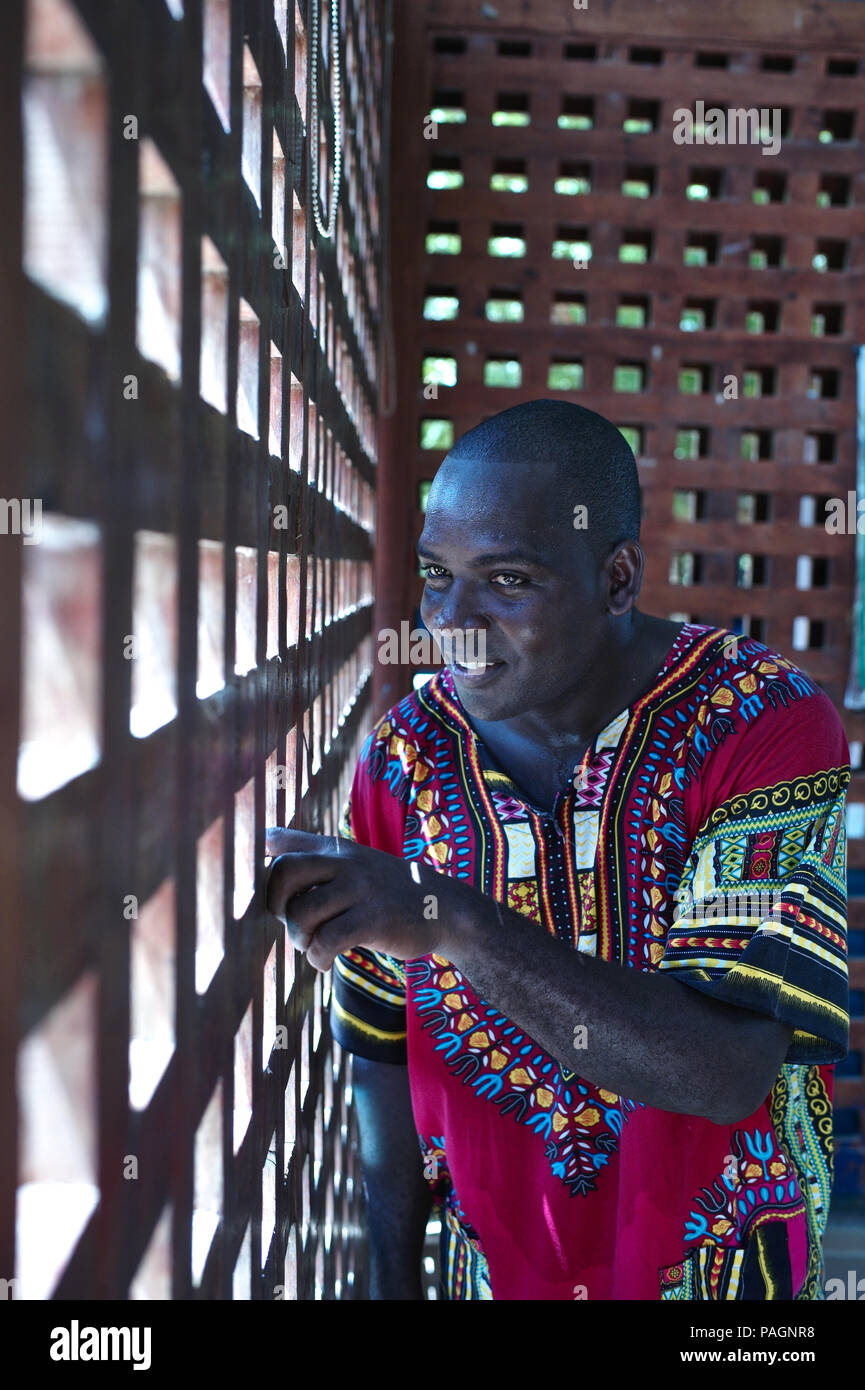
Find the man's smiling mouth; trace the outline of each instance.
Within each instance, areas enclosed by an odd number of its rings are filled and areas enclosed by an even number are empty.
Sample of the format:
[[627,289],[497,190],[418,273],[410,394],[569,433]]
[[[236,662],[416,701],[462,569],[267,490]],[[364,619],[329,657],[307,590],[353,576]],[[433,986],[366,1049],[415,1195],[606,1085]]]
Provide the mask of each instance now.
[[452,670],[459,679],[474,684],[492,676],[497,671],[504,667],[505,663],[501,661],[488,659],[481,661],[460,663],[455,660],[452,664]]

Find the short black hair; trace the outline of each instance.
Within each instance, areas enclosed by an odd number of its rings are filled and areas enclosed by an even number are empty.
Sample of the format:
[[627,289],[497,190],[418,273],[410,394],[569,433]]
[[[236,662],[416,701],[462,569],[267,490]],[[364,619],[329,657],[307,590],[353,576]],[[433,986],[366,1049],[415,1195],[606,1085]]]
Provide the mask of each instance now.
[[471,457],[483,463],[551,460],[558,467],[563,506],[571,516],[576,503],[586,505],[588,512],[587,534],[599,554],[606,555],[625,540],[639,540],[641,513],[641,495],[636,461],[627,440],[611,422],[598,413],[572,402],[550,399],[537,399],[497,412],[461,436],[446,457],[455,461]]

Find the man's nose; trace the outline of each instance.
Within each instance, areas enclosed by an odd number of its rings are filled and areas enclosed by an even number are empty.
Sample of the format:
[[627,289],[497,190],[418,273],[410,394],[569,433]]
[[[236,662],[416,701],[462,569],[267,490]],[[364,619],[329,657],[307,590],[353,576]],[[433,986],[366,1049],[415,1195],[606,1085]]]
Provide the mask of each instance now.
[[434,627],[441,629],[486,629],[489,625],[488,620],[482,613],[477,593],[473,587],[464,586],[455,581],[450,586],[435,617]]

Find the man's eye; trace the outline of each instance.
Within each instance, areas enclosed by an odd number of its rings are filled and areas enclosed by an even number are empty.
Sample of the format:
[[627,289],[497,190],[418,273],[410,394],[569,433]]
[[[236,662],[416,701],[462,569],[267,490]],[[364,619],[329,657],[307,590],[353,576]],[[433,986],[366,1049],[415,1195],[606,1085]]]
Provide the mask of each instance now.
[[493,582],[501,580],[504,581],[503,587],[519,587],[523,585],[527,582],[524,576],[507,573],[503,574],[499,574],[493,577]]
[[445,575],[447,571],[439,566],[431,564],[421,565],[421,573],[424,578],[439,578]]

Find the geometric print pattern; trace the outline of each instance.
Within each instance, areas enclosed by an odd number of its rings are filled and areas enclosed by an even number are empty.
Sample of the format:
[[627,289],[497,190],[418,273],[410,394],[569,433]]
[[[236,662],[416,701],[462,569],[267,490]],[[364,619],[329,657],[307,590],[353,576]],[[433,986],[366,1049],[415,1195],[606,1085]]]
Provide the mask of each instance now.
[[[792,1003],[797,1013],[797,1029],[788,1059],[794,1061],[806,1051],[810,1059],[832,1060],[847,1037],[846,856],[844,797],[850,774],[846,767],[752,791],[718,807],[706,828],[695,838],[680,881],[679,900],[688,904],[668,930],[662,969],[688,973],[688,982],[699,988],[711,988],[714,997],[765,1012],[767,1000]],[[764,805],[782,808],[764,811]]]
[[[533,807],[490,755],[462,712],[447,668],[394,708],[374,728],[363,750],[344,825],[359,838],[458,878],[535,921],[567,945],[630,968],[665,971],[722,1001],[780,1018],[796,1029],[781,1075],[756,1124],[728,1139],[736,1180],[723,1167],[705,1178],[682,1217],[680,1263],[662,1269],[657,1297],[741,1297],[762,1270],[775,1290],[783,1287],[794,1232],[807,1231],[807,1286],[812,1288],[831,1176],[831,1109],[817,1065],[845,1055],[847,1035],[844,797],[850,773],[845,764],[742,784],[743,747],[773,748],[768,728],[796,717],[796,730],[815,717],[803,709],[820,691],[803,672],[758,642],[741,638],[731,660],[728,633],[685,623],[651,692],[601,730],[551,812]],[[403,964],[373,952],[355,951],[334,973],[334,1034],[345,1047],[384,1060],[405,1061],[406,1019],[430,1039],[436,1061],[457,1087],[537,1136],[542,1161],[574,1200],[623,1181],[615,1169],[623,1130],[642,1106],[592,1085],[538,1048],[515,1024],[478,996],[452,963],[433,955]],[[488,1297],[488,1270],[448,1171],[446,1133],[438,1138],[449,1218],[442,1228],[455,1278],[447,1297]],[[719,798],[710,788],[727,764],[730,794]],[[816,1111],[828,1104],[829,1131]],[[397,805],[401,829],[390,830]]]

